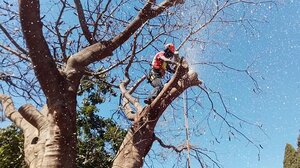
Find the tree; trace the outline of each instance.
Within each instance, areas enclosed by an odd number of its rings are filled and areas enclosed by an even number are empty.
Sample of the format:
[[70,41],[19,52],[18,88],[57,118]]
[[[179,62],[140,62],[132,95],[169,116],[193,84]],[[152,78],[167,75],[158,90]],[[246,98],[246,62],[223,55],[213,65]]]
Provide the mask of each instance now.
[[300,135],[298,138],[298,142],[297,144],[298,146],[296,151],[293,146],[291,144],[287,144],[285,148],[284,161],[284,168],[299,168],[300,166],[300,152],[299,154],[300,148]]
[[17,127],[13,126],[10,126],[4,129],[0,129],[0,165],[3,167],[11,168],[16,167],[25,167],[26,163],[25,165],[23,150],[23,141],[24,139],[21,132]]
[[[94,106],[90,105],[81,108],[81,109],[78,113],[78,135],[79,135],[77,147],[78,147],[78,153],[76,161],[76,167],[87,168],[91,167],[95,167],[95,164],[103,168],[111,166],[113,158],[115,155],[122,142],[125,132],[110,119],[104,119],[100,117],[96,114],[97,110]],[[23,143],[24,140],[22,132],[14,125],[9,126],[0,130],[0,165],[7,168],[20,167],[27,167],[24,160]]]
[[[66,0],[57,0],[46,2],[41,5],[39,0],[20,0],[18,4],[19,11],[15,11],[14,3],[4,1],[1,7],[4,20],[0,25],[3,34],[2,39],[4,44],[0,44],[1,49],[1,64],[8,69],[1,72],[1,80],[5,81],[7,85],[3,87],[4,93],[0,97],[5,114],[10,120],[23,130],[25,140],[24,147],[26,164],[32,167],[75,167],[77,151],[76,116],[77,94],[81,86],[80,82],[84,75],[95,76],[111,73],[111,82],[102,81],[108,85],[120,89],[122,110],[131,124],[126,136],[113,162],[113,167],[142,167],[145,157],[148,153],[154,141],[158,141],[162,146],[179,152],[191,147],[186,145],[179,149],[174,146],[165,144],[154,132],[158,121],[170,104],[186,90],[191,87],[195,86],[206,95],[211,107],[210,111],[225,123],[231,136],[236,132],[258,148],[260,147],[252,141],[227,120],[226,116],[229,115],[240,121],[245,121],[232,114],[223,103],[224,114],[218,113],[212,100],[211,94],[217,94],[223,104],[222,96],[203,85],[196,72],[190,69],[186,59],[178,58],[180,63],[173,76],[150,106],[144,106],[140,103],[138,98],[140,94],[137,89],[145,77],[141,75],[143,67],[147,65],[141,55],[147,53],[149,48],[156,49],[155,45],[161,45],[165,43],[165,39],[180,43],[178,50],[187,44],[192,45],[207,45],[201,39],[206,32],[208,38],[210,31],[205,31],[211,24],[213,29],[218,23],[222,26],[238,23],[245,27],[252,27],[255,20],[248,19],[247,11],[265,4],[273,5],[272,1],[251,1],[219,0],[202,2],[194,1],[186,2],[182,0],[166,0],[158,2],[153,0],[132,2],[123,0],[113,1],[88,1],[85,8],[79,0],[74,0],[74,4]],[[41,110],[30,104],[23,105],[17,110],[13,103],[11,96],[20,96],[33,102],[38,106],[44,106]],[[244,70],[235,69],[219,62],[204,62],[217,68],[226,68],[244,73],[250,77],[257,89],[257,82],[251,75],[248,68]],[[202,158],[199,154],[207,155],[199,149],[194,148],[195,156],[202,165]],[[230,13],[231,9],[244,10],[242,15]],[[196,15],[187,13],[192,8],[198,11]],[[124,76],[112,74],[124,72]],[[133,68],[139,73],[131,74]],[[78,18],[78,22],[74,22],[74,15]],[[50,14],[57,14],[54,20]],[[199,101],[195,100],[195,104],[200,105]],[[50,4],[58,4],[57,8]],[[97,93],[92,96],[97,99]],[[22,45],[24,40],[26,47]],[[207,115],[208,121],[211,115]],[[119,84],[117,79],[122,80]]]
[[113,159],[121,144],[125,135],[125,131],[122,129],[114,122],[110,119],[104,119],[98,116],[96,107],[93,105],[84,105],[78,113],[77,125],[78,129],[77,133],[79,137],[77,145],[78,149],[78,153],[76,163],[76,167],[87,168],[91,168],[96,166],[103,168],[107,168],[111,167]]

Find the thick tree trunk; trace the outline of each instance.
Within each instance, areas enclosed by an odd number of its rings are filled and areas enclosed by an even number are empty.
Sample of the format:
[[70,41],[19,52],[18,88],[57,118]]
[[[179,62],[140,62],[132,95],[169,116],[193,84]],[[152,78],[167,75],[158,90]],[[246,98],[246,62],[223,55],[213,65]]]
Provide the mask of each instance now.
[[[49,105],[49,112],[47,116],[49,123],[48,131],[46,140],[45,145],[45,151],[43,160],[42,167],[61,168],[59,167],[67,168],[71,168],[75,167],[75,161],[77,152],[76,151],[77,140],[76,133],[76,118],[75,103],[68,103],[63,100],[59,99],[53,104]],[[74,102],[75,98],[74,100],[70,102]]]
[[154,141],[154,139],[153,128],[149,128],[149,123],[141,121],[139,124],[133,125],[126,135],[124,140],[119,150],[113,163],[113,164],[112,168],[141,168],[143,165],[145,157],[148,153]]
[[69,99],[58,99],[53,104],[49,103],[49,108],[44,108],[41,113],[35,109],[32,105],[27,104],[16,110],[10,97],[0,94],[0,99],[2,103],[6,116],[14,122],[17,126],[23,130],[25,139],[24,145],[25,161],[30,168],[39,168],[43,167],[52,168],[72,168],[76,167],[76,150],[77,146],[76,127],[76,116],[75,105],[76,103],[74,97],[66,97]]

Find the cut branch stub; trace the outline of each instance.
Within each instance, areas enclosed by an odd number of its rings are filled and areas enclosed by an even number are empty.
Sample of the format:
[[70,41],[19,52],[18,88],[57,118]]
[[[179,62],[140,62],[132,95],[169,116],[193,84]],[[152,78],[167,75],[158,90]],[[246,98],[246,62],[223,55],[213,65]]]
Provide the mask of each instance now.
[[47,125],[47,121],[45,117],[32,105],[30,104],[26,104],[19,108],[19,110],[18,110],[23,117],[32,125],[39,130],[44,126]]

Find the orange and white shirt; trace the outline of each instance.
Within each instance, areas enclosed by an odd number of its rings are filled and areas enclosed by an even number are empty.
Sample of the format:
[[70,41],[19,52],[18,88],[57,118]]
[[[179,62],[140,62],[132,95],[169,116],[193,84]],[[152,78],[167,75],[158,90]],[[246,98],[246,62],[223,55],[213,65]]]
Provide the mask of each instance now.
[[167,63],[161,59],[162,57],[166,58],[165,56],[165,52],[161,51],[162,52],[158,52],[154,57],[152,63],[152,68],[156,70],[160,70],[162,76],[164,76],[166,68],[167,68]]

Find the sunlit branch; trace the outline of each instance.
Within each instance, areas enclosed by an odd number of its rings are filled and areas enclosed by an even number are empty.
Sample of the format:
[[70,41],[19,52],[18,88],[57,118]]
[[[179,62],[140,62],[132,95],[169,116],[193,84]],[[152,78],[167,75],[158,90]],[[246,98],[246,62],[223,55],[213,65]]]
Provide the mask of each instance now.
[[146,75],[142,76],[128,91],[131,95],[143,81],[147,78]]
[[24,130],[28,125],[27,121],[24,119],[16,109],[11,98],[12,97],[7,96],[3,94],[0,94],[0,100],[2,104],[3,109],[7,118],[8,118],[12,121],[20,128]]
[[44,126],[48,125],[46,124],[44,124],[48,122],[45,116],[42,115],[34,106],[30,104],[26,104],[19,108],[19,110],[18,110],[20,113],[28,122],[39,130]]
[[[137,112],[140,112],[143,108],[136,98],[134,98],[126,88],[130,82],[129,70],[133,62],[134,56],[135,56],[136,46],[137,35],[135,33],[134,40],[132,49],[132,53],[128,63],[125,69],[125,80],[121,82],[120,87],[120,89],[125,100],[126,98],[130,103],[134,105],[134,106],[137,110]],[[124,104],[127,105],[127,103]]]

